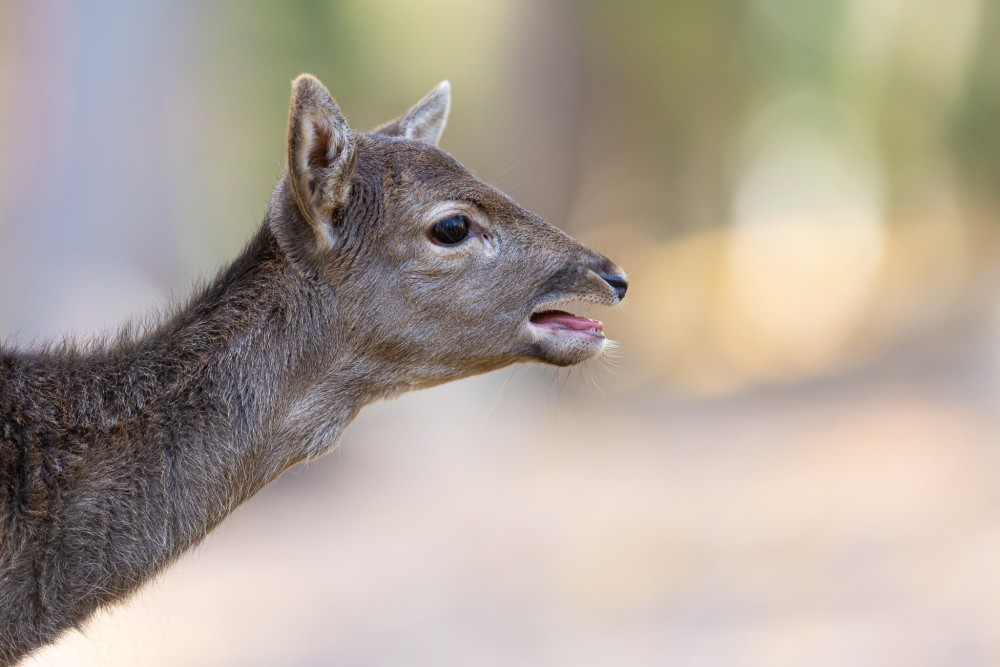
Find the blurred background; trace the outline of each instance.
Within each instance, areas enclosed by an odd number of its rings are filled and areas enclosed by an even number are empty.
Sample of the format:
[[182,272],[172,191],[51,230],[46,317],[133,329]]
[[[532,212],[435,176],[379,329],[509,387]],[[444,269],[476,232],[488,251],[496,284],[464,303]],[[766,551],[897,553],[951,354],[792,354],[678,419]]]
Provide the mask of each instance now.
[[[603,363],[567,372],[531,367],[492,374],[370,407],[348,431],[338,452],[285,474],[138,596],[38,654],[30,665],[993,665],[1000,664],[1000,312],[1000,4],[983,0],[678,0],[476,0],[159,2],[47,2],[0,3],[0,335],[19,342],[100,333],[187,294],[191,283],[233,258],[261,220],[270,189],[282,173],[289,81],[305,70],[326,82],[354,127],[369,128],[400,113],[445,77],[453,84],[452,116],[441,145],[487,181],[624,265],[633,283],[623,309],[599,313],[621,350]],[[441,417],[437,404],[463,401],[463,414]]]

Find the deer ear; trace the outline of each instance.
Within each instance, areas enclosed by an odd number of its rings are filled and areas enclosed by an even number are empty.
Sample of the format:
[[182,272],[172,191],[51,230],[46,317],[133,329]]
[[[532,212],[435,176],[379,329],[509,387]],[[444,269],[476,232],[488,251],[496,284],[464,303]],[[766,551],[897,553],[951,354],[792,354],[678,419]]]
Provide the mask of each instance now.
[[401,117],[377,127],[373,132],[389,136],[398,136],[430,144],[436,146],[445,127],[450,107],[450,85],[448,81],[443,81]]
[[297,204],[303,216],[311,225],[320,245],[330,247],[333,243],[335,226],[348,202],[355,155],[353,138],[344,116],[328,91],[318,79],[304,73],[293,82],[289,116],[288,139],[288,163],[289,181]]

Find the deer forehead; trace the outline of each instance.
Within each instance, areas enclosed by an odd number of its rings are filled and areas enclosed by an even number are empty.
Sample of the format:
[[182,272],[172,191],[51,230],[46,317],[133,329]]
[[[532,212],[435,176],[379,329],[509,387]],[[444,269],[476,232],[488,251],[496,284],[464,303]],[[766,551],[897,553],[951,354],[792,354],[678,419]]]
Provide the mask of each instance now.
[[402,138],[367,134],[358,143],[359,171],[367,172],[367,179],[378,184],[384,199],[407,213],[432,216],[447,206],[448,202],[458,202],[467,207],[472,206],[481,214],[491,218],[527,216],[526,211],[497,189],[480,180],[452,156],[435,146]]

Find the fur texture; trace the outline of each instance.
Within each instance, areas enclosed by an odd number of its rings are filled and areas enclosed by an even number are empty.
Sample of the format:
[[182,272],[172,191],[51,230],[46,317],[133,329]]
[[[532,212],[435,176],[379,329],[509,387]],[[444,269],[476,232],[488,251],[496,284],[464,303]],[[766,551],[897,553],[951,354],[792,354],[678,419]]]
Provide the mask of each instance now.
[[[624,294],[607,282],[625,279],[619,268],[477,179],[435,145],[447,118],[450,95],[445,83],[400,118],[369,134],[351,130],[323,85],[305,74],[294,82],[289,123],[288,172],[275,189],[263,224],[238,258],[185,305],[147,331],[86,349],[0,350],[0,664],[8,665],[85,620],[95,609],[125,597],[204,536],[231,511],[294,463],[329,451],[362,405],[400,393],[529,360],[566,366],[602,353],[604,338],[541,329],[530,324],[530,315],[548,304],[576,299],[612,305]],[[430,231],[436,221],[457,215],[468,221],[469,237],[452,245],[435,242]]]

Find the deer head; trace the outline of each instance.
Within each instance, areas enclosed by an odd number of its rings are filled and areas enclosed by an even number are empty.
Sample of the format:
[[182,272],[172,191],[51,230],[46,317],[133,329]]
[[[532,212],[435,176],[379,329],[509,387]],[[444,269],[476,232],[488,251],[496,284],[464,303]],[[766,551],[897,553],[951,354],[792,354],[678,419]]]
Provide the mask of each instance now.
[[370,132],[352,131],[326,88],[314,77],[304,74],[294,81],[289,116],[287,177],[275,192],[270,223],[282,247],[303,274],[332,288],[341,322],[338,344],[351,346],[356,354],[381,366],[402,369],[406,388],[424,387],[530,360],[566,367],[600,355],[607,345],[601,323],[558,310],[576,301],[614,306],[624,297],[628,284],[623,270],[474,176],[436,144],[448,119],[450,84],[443,82],[401,117]]

